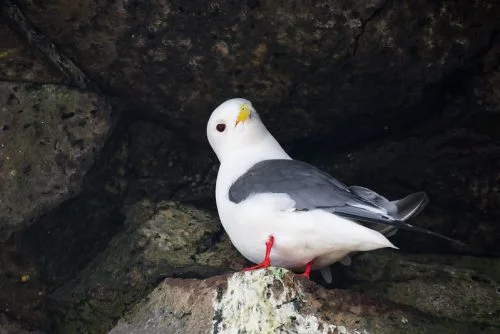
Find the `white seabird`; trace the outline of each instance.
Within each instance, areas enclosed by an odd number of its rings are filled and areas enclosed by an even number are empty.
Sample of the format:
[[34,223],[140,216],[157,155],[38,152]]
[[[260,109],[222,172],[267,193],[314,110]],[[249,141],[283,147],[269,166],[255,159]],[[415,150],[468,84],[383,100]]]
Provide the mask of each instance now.
[[247,269],[263,268],[271,265],[296,270],[304,270],[304,276],[309,276],[310,270],[326,269],[321,272],[327,281],[332,281],[328,266],[337,261],[349,262],[348,255],[354,252],[367,251],[388,247],[397,248],[385,237],[396,232],[397,228],[422,232],[450,239],[432,232],[411,225],[403,222],[419,213],[429,201],[425,192],[417,192],[397,201],[390,201],[370,189],[358,186],[348,187],[330,175],[307,163],[292,159],[265,127],[255,109],[248,100],[238,98],[226,101],[214,110],[207,124],[207,137],[220,162],[216,186],[216,201],[220,220],[232,243],[245,258],[258,265]]

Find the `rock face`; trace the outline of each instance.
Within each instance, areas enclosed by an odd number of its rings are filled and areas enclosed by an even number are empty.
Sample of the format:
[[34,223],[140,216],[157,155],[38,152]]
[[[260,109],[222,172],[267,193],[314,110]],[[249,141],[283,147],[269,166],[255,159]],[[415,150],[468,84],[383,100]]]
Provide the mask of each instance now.
[[57,290],[51,297],[53,303],[52,310],[56,313],[54,326],[57,333],[100,333],[111,328],[115,321],[146,295],[162,278],[171,276],[190,277],[208,277],[231,269],[235,270],[242,268],[243,260],[226,240],[225,245],[218,244],[216,250],[211,247],[216,243],[221,227],[213,217],[191,207],[169,202],[156,204],[143,200],[130,207],[128,211],[124,230],[113,238],[104,252],[96,258],[80,273],[76,279]]
[[438,317],[459,322],[477,323],[478,327],[485,328],[491,327],[500,328],[500,297],[500,263],[498,259],[477,258],[466,256],[447,256],[404,254],[399,252],[384,251],[362,254],[347,268],[343,280],[348,283],[349,290],[362,292],[368,295],[385,298],[401,304],[408,305],[428,314],[432,314]]
[[[249,329],[282,324],[281,331],[334,330],[338,332],[498,332],[498,312],[496,262],[462,255],[498,256],[500,252],[499,197],[500,123],[500,4],[496,0],[456,2],[363,0],[299,2],[282,1],[174,0],[133,1],[115,0],[0,0],[0,182],[0,313],[15,322],[0,320],[2,330],[44,329],[51,333],[104,333],[165,277],[171,276],[151,296],[151,304],[145,302],[115,329],[140,331],[148,320],[167,319],[157,325],[176,329],[185,324],[193,333],[201,328],[220,333],[240,326],[235,320],[249,319],[230,315],[242,294],[228,295],[228,286],[245,289],[264,322],[246,321]],[[349,290],[327,290],[279,272],[206,278],[242,268],[244,261],[232,246],[215,218],[214,187],[218,164],[205,139],[205,124],[211,111],[226,98],[243,97],[252,100],[269,129],[292,156],[324,168],[346,183],[372,187],[391,199],[424,189],[431,197],[431,205],[412,223],[466,242],[469,248],[456,248],[430,237],[399,232],[393,242],[403,250],[421,253],[415,257],[407,255],[366,254],[355,259],[351,267],[334,266],[336,284]],[[269,292],[276,298],[269,303],[254,296]],[[111,137],[110,111],[119,116]],[[287,300],[280,313],[264,312]],[[463,253],[436,258],[422,253]],[[31,276],[28,282],[20,283],[23,273]],[[203,294],[192,294],[190,288],[198,288]],[[271,283],[271,287],[261,286],[259,281]]]
[[[123,1],[82,1],[75,5],[69,0],[29,1],[20,2],[24,13],[35,26],[61,48],[61,52],[78,61],[81,69],[101,87],[120,96],[133,105],[147,106],[149,113],[168,121],[200,141],[207,118],[214,106],[226,98],[243,95],[252,99],[281,139],[287,142],[300,139],[342,138],[344,145],[359,142],[360,138],[382,133],[388,123],[391,130],[413,127],[429,117],[436,102],[441,99],[448,83],[453,83],[456,71],[475,71],[478,58],[490,50],[498,25],[499,6],[495,1],[439,3],[433,1],[395,2],[381,0],[369,1],[320,1],[315,3],[204,1],[185,2],[158,0],[146,4]],[[360,118],[364,121],[354,132],[349,130]]]
[[61,86],[0,82],[0,98],[2,105],[0,112],[0,198],[0,241],[6,240],[12,232],[27,225],[39,216],[77,194],[81,189],[85,173],[89,170],[108,137],[111,126],[110,114],[111,110],[105,99],[95,94],[81,92]]
[[48,83],[62,83],[62,78],[56,69],[48,65],[44,59],[44,55],[29,47],[7,24],[5,20],[0,20],[0,43],[2,50],[0,56],[0,81],[10,81]]
[[366,147],[352,150],[343,155],[328,155],[323,151],[315,152],[308,157],[310,161],[335,175],[346,183],[366,186],[377,190],[391,199],[401,198],[414,191],[425,190],[430,198],[430,205],[416,218],[411,223],[443,234],[464,242],[469,246],[464,249],[432,237],[411,233],[399,232],[395,238],[395,245],[409,251],[473,252],[477,254],[500,254],[500,226],[496,222],[500,214],[500,175],[496,171],[500,170],[500,145],[493,143],[486,135],[473,131],[462,126],[458,126],[429,137],[424,132],[412,135],[399,140],[388,140],[372,143],[366,143]]
[[[141,303],[109,332],[111,334],[142,333],[301,333],[457,333],[478,332],[478,324],[454,321],[442,322],[436,318],[420,312],[410,307],[363,296],[357,293],[344,290],[327,290],[282,269],[271,268],[266,270],[261,270],[216,277],[205,280],[192,280],[166,279]],[[492,333],[500,328],[496,327],[484,328],[482,332]]]
[[[494,162],[499,150],[497,130],[499,104],[498,81],[500,50],[498,39],[500,7],[496,1],[444,3],[423,0],[410,3],[383,1],[323,1],[293,5],[279,2],[194,1],[189,4],[160,0],[146,4],[121,1],[81,1],[77,6],[67,0],[44,1],[18,1],[21,11],[37,29],[58,47],[60,53],[70,59],[105,93],[116,97],[129,116],[168,128],[171,140],[197,144],[195,164],[188,155],[179,154],[174,158],[167,149],[158,150],[169,156],[168,162],[176,164],[169,176],[163,174],[160,179],[151,176],[169,167],[157,162],[163,158],[153,150],[134,172],[141,178],[135,185],[153,192],[164,199],[175,193],[205,205],[213,183],[200,181],[215,164],[204,135],[206,119],[215,106],[229,97],[244,96],[252,100],[275,135],[296,158],[308,159],[313,151],[319,163],[338,164],[328,170],[352,183],[372,183],[377,190],[386,188],[388,197],[404,195],[410,191],[423,190],[430,192],[432,207],[442,210],[421,223],[466,242],[476,254],[499,254],[500,229],[496,223],[498,195]],[[154,141],[158,132],[143,123],[134,126],[135,142]],[[345,173],[353,164],[338,157],[356,150],[356,173]],[[447,250],[446,246],[436,246],[420,240],[413,249]],[[406,169],[389,168],[383,163],[390,159],[406,162]],[[192,182],[205,182],[199,194],[188,194]],[[48,49],[44,40],[32,38],[30,44],[41,50]],[[8,76],[26,78],[21,65],[18,73]],[[131,160],[144,153],[132,149]],[[374,164],[378,170],[376,175],[367,167]],[[380,152],[375,163],[373,150]],[[408,149],[415,149],[416,155],[409,154]],[[475,204],[479,194],[482,204]]]
[[46,333],[40,331],[34,330],[36,331],[27,330],[23,329],[23,327],[16,323],[11,321],[2,313],[0,313],[0,334],[44,334]]
[[132,198],[141,198],[145,194],[152,199],[173,199],[194,204],[201,207],[215,209],[215,203],[213,195],[216,176],[216,158],[210,155],[206,146],[185,138],[181,140],[178,134],[170,129],[166,129],[153,122],[138,121],[130,124],[127,130],[130,140],[129,166],[134,177],[129,188],[128,195]]

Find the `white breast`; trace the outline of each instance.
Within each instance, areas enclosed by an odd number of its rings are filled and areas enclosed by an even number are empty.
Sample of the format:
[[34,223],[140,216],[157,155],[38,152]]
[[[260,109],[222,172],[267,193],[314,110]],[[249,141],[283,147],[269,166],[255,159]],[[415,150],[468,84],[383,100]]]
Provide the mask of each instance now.
[[236,179],[243,174],[256,163],[269,159],[291,159],[271,135],[266,139],[253,146],[244,148],[224,158],[219,169],[216,188],[216,199],[219,216],[224,227],[233,244],[243,256],[256,264],[263,260],[265,252],[265,243],[270,234],[276,238],[271,254],[271,261],[272,265],[294,269],[301,268],[308,262],[314,259],[322,259],[317,263],[322,267],[338,260],[352,251],[363,250],[370,250],[385,247],[395,247],[381,234],[351,221],[320,210],[301,212],[294,211],[294,202],[287,194],[261,194],[250,197],[244,201],[236,204],[229,200],[229,189]]

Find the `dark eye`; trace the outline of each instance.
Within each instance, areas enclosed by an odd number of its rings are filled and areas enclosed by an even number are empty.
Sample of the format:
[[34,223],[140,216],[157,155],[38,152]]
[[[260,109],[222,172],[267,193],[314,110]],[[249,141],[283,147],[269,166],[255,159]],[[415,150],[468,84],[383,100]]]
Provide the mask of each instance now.
[[225,124],[221,123],[220,123],[216,125],[216,130],[219,132],[223,132],[225,130],[226,126]]

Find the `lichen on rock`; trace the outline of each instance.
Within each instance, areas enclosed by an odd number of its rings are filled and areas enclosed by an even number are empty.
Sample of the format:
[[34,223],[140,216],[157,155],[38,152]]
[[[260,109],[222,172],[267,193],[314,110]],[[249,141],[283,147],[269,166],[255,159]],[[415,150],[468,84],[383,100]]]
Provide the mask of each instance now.
[[266,269],[234,273],[202,280],[167,278],[140,303],[135,306],[109,333],[111,334],[168,333],[184,334],[283,333],[305,334],[322,333],[366,334],[371,333],[389,334],[404,333],[462,333],[475,332],[479,325],[485,333],[494,333],[499,327],[456,321],[444,320],[404,305],[366,296],[354,291],[338,289],[327,289],[284,269],[270,267]]
[[346,330],[344,326],[337,326],[325,323],[314,315],[301,314],[296,307],[297,303],[303,302],[303,297],[300,285],[294,279],[291,273],[283,269],[271,267],[267,270],[260,270],[253,272],[242,272],[229,277],[227,291],[215,300],[214,307],[215,315],[212,333],[222,334],[227,333],[295,333],[299,334],[314,333],[341,333],[355,333]]
[[[205,261],[197,262],[197,255],[209,251],[217,239],[221,226],[212,215],[188,205],[165,201],[157,203],[144,199],[130,205],[126,213],[127,217],[124,229],[112,239],[104,252],[97,257],[72,281],[59,288],[51,297],[52,301],[51,306],[54,311],[55,326],[60,333],[98,333],[109,330],[115,321],[152,290],[161,279],[172,276],[191,277],[207,277],[221,273],[225,269],[211,266],[213,256],[225,257],[226,254],[211,253],[204,257]],[[235,250],[226,249],[229,257]]]
[[[329,331],[345,333],[499,333],[498,261],[473,257],[370,253],[358,257],[333,280],[346,289],[325,288],[279,269],[212,277],[240,269],[245,260],[234,248],[217,221],[213,195],[218,163],[206,140],[205,125],[211,111],[223,100],[238,96],[250,99],[275,137],[294,158],[313,163],[346,183],[367,186],[394,200],[419,189],[427,192],[432,202],[413,223],[468,243],[467,251],[425,236],[401,231],[392,239],[401,250],[498,256],[500,249],[500,144],[500,70],[500,5],[497,0],[446,2],[427,1],[347,0],[305,2],[267,1],[231,1],[21,0],[0,2],[3,20],[0,24],[0,78],[0,103],[0,226],[0,244],[17,230],[0,251],[0,310],[26,326],[43,327],[47,319],[52,333],[106,333],[127,310],[135,309],[120,321],[112,333],[199,333],[243,331]],[[115,145],[106,139],[111,127],[109,97],[114,113],[119,114]],[[12,81],[78,84],[103,93],[97,94],[58,85],[17,83]],[[113,160],[113,146],[127,148],[125,156]],[[31,282],[19,283],[18,276],[29,272]],[[104,168],[89,168],[97,159]],[[212,215],[186,206],[209,209]]]

